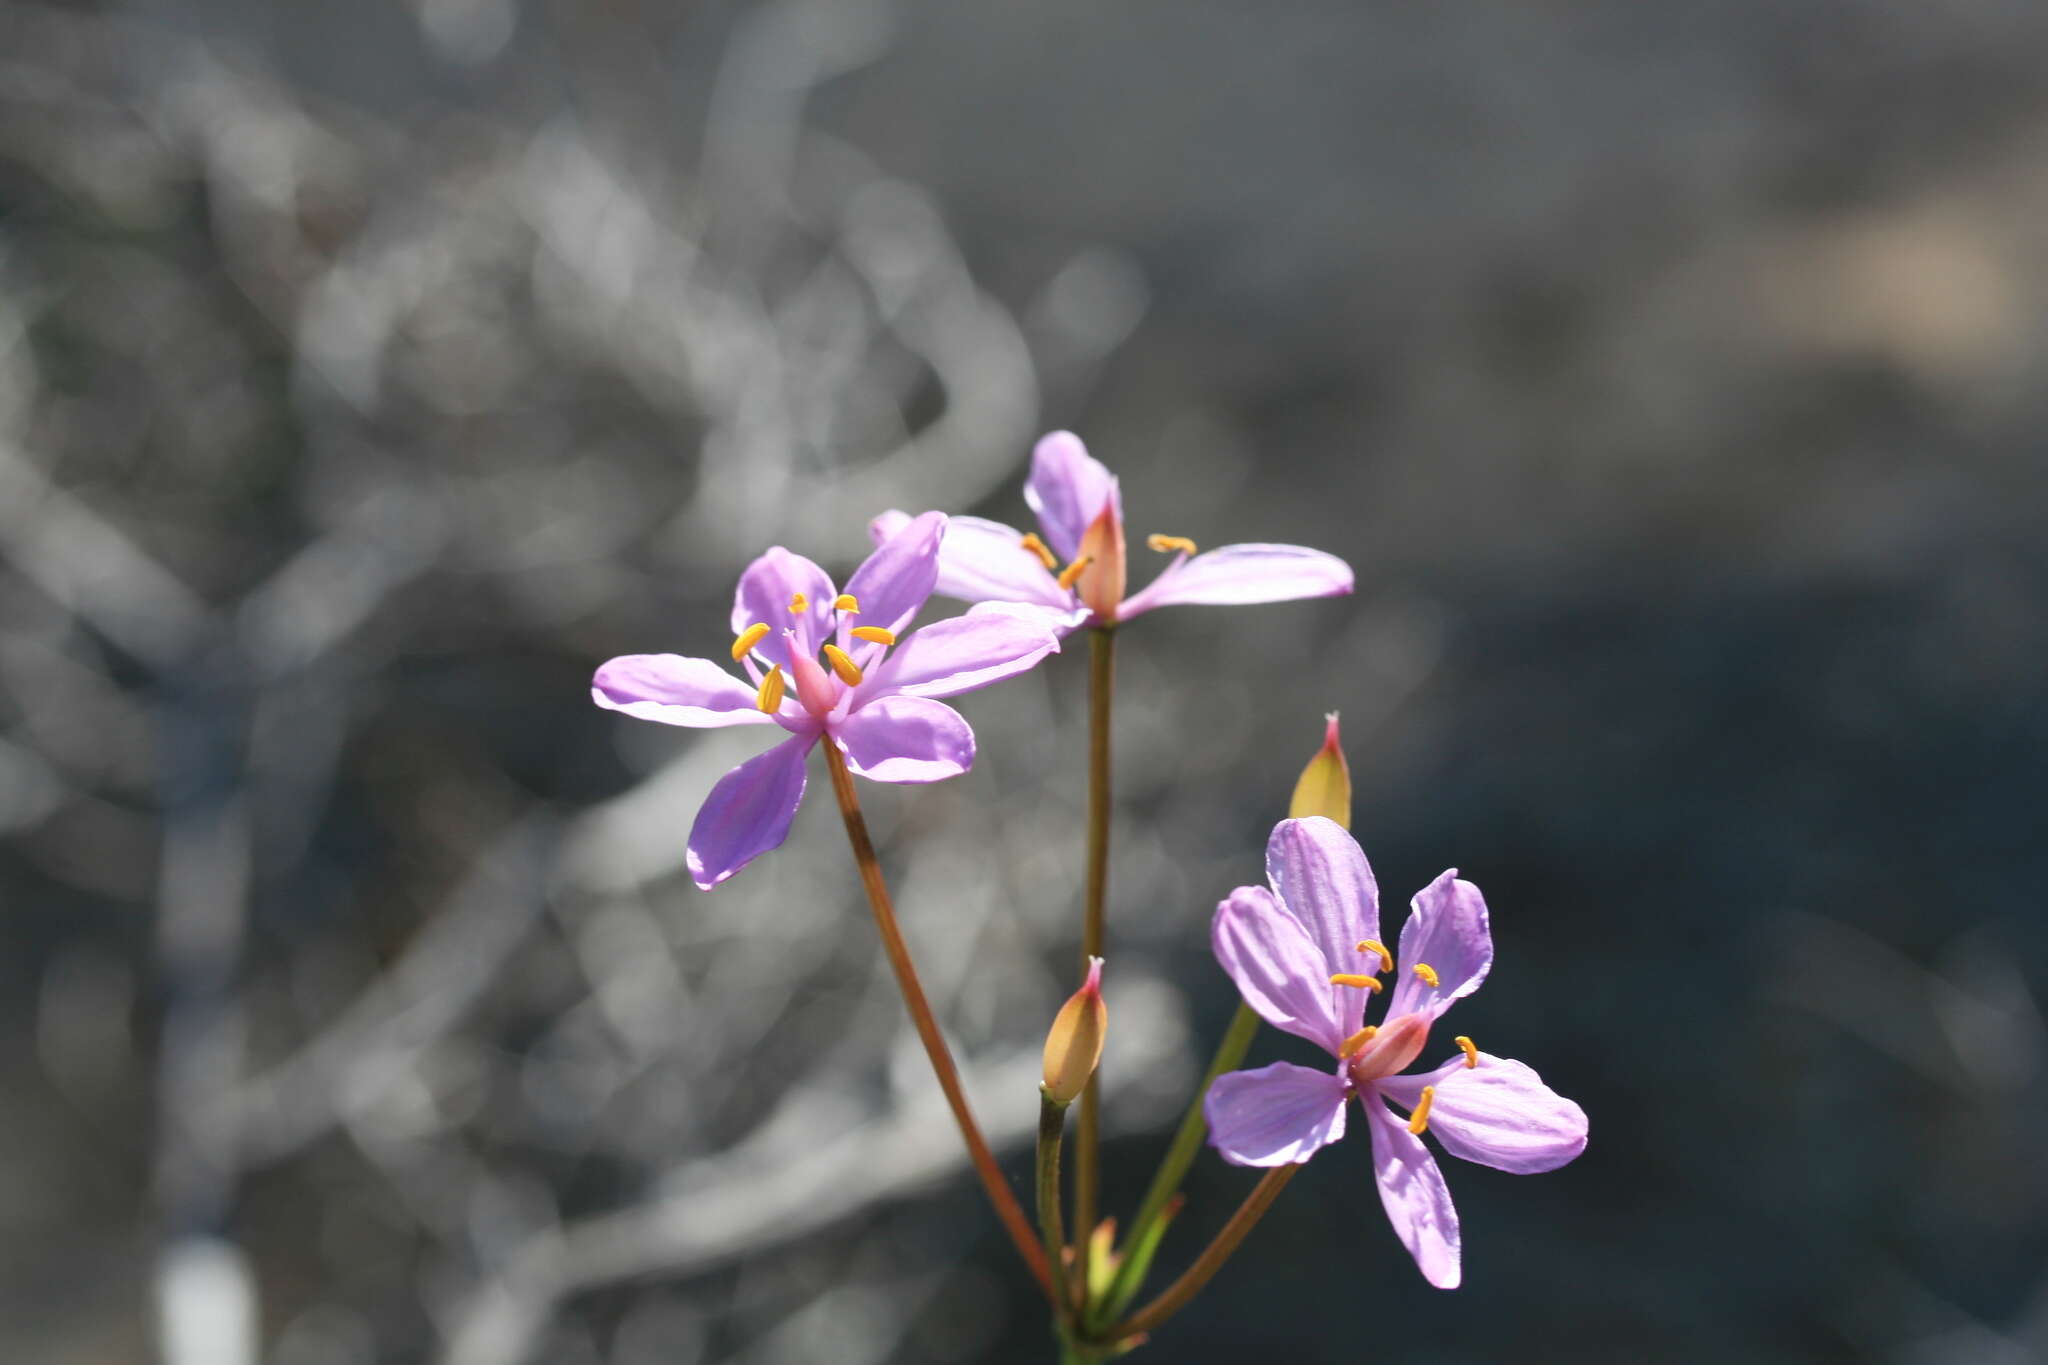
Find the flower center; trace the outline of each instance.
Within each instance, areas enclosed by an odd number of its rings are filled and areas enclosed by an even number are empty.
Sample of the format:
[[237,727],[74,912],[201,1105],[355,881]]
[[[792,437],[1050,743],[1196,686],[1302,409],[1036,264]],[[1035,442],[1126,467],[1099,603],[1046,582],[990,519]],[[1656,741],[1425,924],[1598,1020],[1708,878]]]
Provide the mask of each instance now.
[[791,664],[791,672],[800,702],[811,715],[821,719],[830,713],[839,700],[841,689],[814,656],[793,654]]
[[[1057,587],[1076,596],[1106,625],[1113,622],[1124,595],[1126,580],[1124,529],[1112,505],[1107,503],[1085,530],[1072,561],[1060,569],[1055,554],[1037,533],[1022,534],[1018,546],[1036,557],[1049,572],[1054,572]],[[1194,553],[1194,543],[1183,537],[1153,536],[1149,542],[1155,550]]]
[[1408,1013],[1388,1021],[1376,1029],[1363,1029],[1344,1044],[1345,1074],[1353,1085],[1362,1090],[1380,1078],[1398,1073],[1413,1063],[1427,1042],[1430,1025],[1426,1016]]
[[[788,667],[754,653],[772,632],[769,623],[755,621],[737,635],[730,650],[736,663],[753,659],[752,668],[768,665],[757,688],[756,704],[761,711],[774,715],[785,698],[791,681],[805,710],[821,720],[840,702],[844,688],[857,687],[864,681],[864,670],[839,643],[825,642],[818,649],[823,658],[798,654],[794,647],[796,632],[785,628],[783,635],[792,642]],[[880,626],[850,626],[847,637],[886,647],[896,644],[895,632]],[[835,617],[857,616],[861,605],[852,594],[839,593],[830,606]],[[797,591],[791,598],[787,608],[794,617],[810,611],[807,595]]]
[[[1399,1072],[1415,1059],[1427,1039],[1429,1023],[1425,1016],[1410,1014],[1389,1020],[1381,1026],[1366,1025],[1343,1041],[1337,1053],[1354,1085],[1362,1087],[1368,1081]],[[1375,974],[1335,973],[1327,978],[1332,985],[1380,993],[1385,985]],[[1356,945],[1357,952],[1374,954],[1378,961],[1375,973],[1392,971],[1394,961],[1390,950],[1376,939],[1362,939]],[[1440,975],[1428,963],[1416,962],[1410,970],[1431,989],[1439,989]],[[1478,1066],[1478,1049],[1471,1038],[1460,1035],[1454,1041],[1464,1055],[1464,1065],[1469,1069]]]

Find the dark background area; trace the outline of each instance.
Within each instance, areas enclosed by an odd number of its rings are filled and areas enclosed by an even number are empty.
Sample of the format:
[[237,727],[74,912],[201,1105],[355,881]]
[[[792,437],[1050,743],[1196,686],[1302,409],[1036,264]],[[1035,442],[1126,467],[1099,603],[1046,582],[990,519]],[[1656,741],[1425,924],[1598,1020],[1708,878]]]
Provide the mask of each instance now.
[[[1035,436],[1069,426],[1122,476],[1132,532],[1307,543],[1349,558],[1359,592],[1339,601],[1158,612],[1123,634],[1109,983],[1110,1207],[1128,1212],[1235,1001],[1206,948],[1210,907],[1247,880],[1328,709],[1338,709],[1388,913],[1450,864],[1487,892],[1500,960],[1457,1026],[1585,1104],[1588,1154],[1538,1179],[1445,1162],[1465,1224],[1466,1287],[1429,1290],[1385,1227],[1362,1141],[1320,1154],[1222,1275],[1138,1359],[1880,1362],[1991,1365],[2048,1360],[2047,877],[2048,10],[2023,0],[1081,5],[435,0],[339,6],[170,0],[129,5],[0,4],[0,1360],[189,1365],[661,1365],[1050,1359],[1040,1311],[964,1167],[885,975],[820,783],[786,848],[707,896],[680,865],[695,803],[754,737],[635,724],[588,704],[589,671],[615,653],[723,649],[732,580],[762,546],[785,542],[844,574],[887,505],[1026,519],[1018,486]],[[865,789],[906,924],[988,1124],[1022,1183],[1042,1028],[1072,983],[1084,793],[1081,660],[1076,651],[962,705],[982,741],[975,773],[937,788]],[[1253,1181],[1205,1156],[1163,1261],[1183,1265]],[[1301,1055],[1268,1031],[1251,1060]]]

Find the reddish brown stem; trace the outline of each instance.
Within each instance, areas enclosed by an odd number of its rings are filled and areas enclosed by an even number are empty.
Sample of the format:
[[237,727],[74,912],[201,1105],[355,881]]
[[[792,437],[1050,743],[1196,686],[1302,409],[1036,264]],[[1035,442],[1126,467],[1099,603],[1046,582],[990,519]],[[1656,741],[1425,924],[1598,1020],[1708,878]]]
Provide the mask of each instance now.
[[[1114,627],[1102,626],[1090,630],[1089,743],[1089,793],[1082,959],[1084,973],[1091,958],[1104,955],[1106,897],[1111,816],[1111,720],[1114,690]],[[1089,1079],[1079,1105],[1074,1170],[1074,1238],[1076,1245],[1076,1274],[1084,1304],[1091,1270],[1094,1231],[1099,1212],[1100,1070]]]
[[1029,1219],[1007,1184],[971,1110],[955,1064],[926,997],[898,923],[845,760],[828,737],[822,747],[860,875],[887,956],[916,1029],[990,1201],[1028,1267],[1056,1307],[1060,1304],[1047,1258]]
[[1270,1169],[1218,1235],[1182,1276],[1141,1310],[1109,1328],[1102,1338],[1111,1343],[1155,1329],[1194,1297],[1224,1264],[1301,1166],[1294,1164]]

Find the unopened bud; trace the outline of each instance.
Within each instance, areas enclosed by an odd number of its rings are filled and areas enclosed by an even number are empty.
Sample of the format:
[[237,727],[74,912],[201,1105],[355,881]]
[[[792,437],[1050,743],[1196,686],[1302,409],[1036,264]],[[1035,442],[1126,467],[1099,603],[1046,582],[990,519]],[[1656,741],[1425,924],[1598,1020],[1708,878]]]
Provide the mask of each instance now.
[[1099,1302],[1109,1289],[1121,1259],[1116,1250],[1116,1235],[1117,1221],[1113,1216],[1101,1220],[1090,1238],[1090,1252],[1088,1264],[1090,1302]]
[[1106,1029],[1106,1009],[1099,989],[1103,958],[1090,957],[1087,977],[1079,990],[1059,1009],[1047,1037],[1043,1057],[1044,1094],[1055,1104],[1065,1106],[1079,1096],[1093,1074],[1101,1056]]
[[1075,559],[1085,564],[1077,585],[1080,598],[1104,625],[1113,623],[1124,598],[1127,580],[1125,531],[1115,500],[1110,499],[1084,532]]
[[1327,714],[1325,742],[1300,774],[1290,802],[1289,817],[1296,819],[1322,815],[1348,830],[1351,820],[1352,792],[1348,766],[1340,744],[1338,713]]

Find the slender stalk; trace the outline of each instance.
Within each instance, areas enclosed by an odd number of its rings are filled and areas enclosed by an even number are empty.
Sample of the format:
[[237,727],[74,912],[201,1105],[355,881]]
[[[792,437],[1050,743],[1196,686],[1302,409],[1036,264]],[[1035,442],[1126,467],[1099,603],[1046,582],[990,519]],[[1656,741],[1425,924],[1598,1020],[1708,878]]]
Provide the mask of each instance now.
[[[1247,1005],[1240,1003],[1187,1110],[1138,1210],[1131,1221],[1124,1245],[1139,1246],[1152,1222],[1159,1218],[1181,1185],[1208,1132],[1203,1100],[1216,1077],[1240,1065],[1260,1023],[1259,1018]],[[1137,1272],[1140,1263],[1128,1256],[1109,1292],[1110,1301],[1133,1292],[1137,1286],[1123,1283],[1123,1271]]]
[[[1036,1153],[1037,1186],[1036,1191],[1039,1225],[1046,1255],[1050,1265],[1059,1266],[1063,1259],[1064,1237],[1061,1208],[1060,1165],[1067,1105],[1058,1103],[1042,1090]],[[1061,1291],[1056,1297],[1055,1307],[1062,1325],[1071,1322],[1073,1296]],[[1065,1290],[1064,1280],[1056,1281]]]
[[1111,1343],[1157,1328],[1198,1293],[1230,1257],[1300,1167],[1298,1163],[1270,1169],[1218,1235],[1182,1276],[1140,1311],[1109,1328],[1102,1337]]
[[989,1199],[1028,1267],[1056,1306],[1062,1301],[1055,1289],[1049,1261],[1019,1203],[1007,1184],[970,1108],[957,1069],[924,992],[898,923],[845,760],[830,739],[821,745],[858,868],[883,944],[908,1010]]
[[[1089,744],[1089,796],[1086,880],[1082,950],[1083,971],[1090,957],[1103,956],[1111,813],[1111,719],[1114,691],[1114,627],[1104,625],[1090,631]],[[1089,1081],[1080,1101],[1074,1176],[1074,1232],[1078,1278],[1084,1303],[1088,1285],[1093,1236],[1098,1217],[1100,1104],[1098,1071]]]

